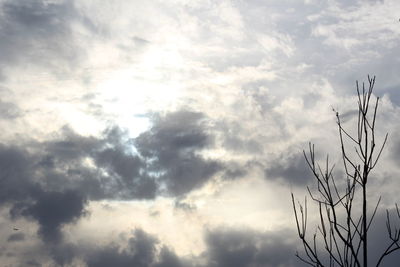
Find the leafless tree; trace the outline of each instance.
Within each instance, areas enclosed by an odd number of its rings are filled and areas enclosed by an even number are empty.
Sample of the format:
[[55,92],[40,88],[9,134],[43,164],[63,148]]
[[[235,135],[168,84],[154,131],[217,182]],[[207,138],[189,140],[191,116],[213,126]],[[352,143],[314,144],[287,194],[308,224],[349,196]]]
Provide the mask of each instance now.
[[[372,210],[368,213],[367,185],[371,172],[375,167],[380,157],[386,143],[388,134],[386,134],[380,146],[376,146],[376,120],[379,98],[374,101],[373,90],[375,83],[375,78],[368,77],[368,85],[356,83],[358,99],[358,113],[357,126],[355,134],[343,128],[340,114],[335,110],[340,142],[341,152],[344,168],[344,177],[340,179],[333,175],[334,165],[330,166],[328,155],[323,166],[316,162],[315,157],[314,145],[309,143],[309,153],[303,152],[307,163],[317,184],[314,190],[307,187],[308,192],[312,200],[317,206],[319,212],[316,230],[311,236],[307,235],[309,221],[307,221],[307,197],[304,203],[296,203],[292,192],[292,201],[298,234],[302,242],[304,249],[304,254],[295,253],[297,257],[306,264],[313,266],[346,266],[368,267],[368,232],[376,214],[381,198],[377,202]],[[386,222],[388,237],[388,245],[377,260],[375,266],[380,266],[386,257],[400,248],[400,229],[393,226],[388,209],[386,211]],[[396,203],[396,216],[400,219],[400,212]]]

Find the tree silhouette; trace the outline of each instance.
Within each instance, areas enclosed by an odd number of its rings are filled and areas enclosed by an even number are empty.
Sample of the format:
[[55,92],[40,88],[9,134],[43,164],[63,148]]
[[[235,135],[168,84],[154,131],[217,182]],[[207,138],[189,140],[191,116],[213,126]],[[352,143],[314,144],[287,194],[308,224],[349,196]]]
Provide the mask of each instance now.
[[[316,183],[315,191],[307,187],[308,192],[312,200],[317,206],[319,213],[316,230],[311,237],[307,236],[307,197],[302,205],[299,201],[296,205],[293,193],[291,195],[298,235],[302,242],[305,253],[301,255],[296,251],[296,256],[306,264],[319,267],[326,266],[347,266],[368,267],[368,234],[378,208],[381,198],[377,201],[372,212],[368,213],[367,185],[371,172],[375,167],[380,157],[386,143],[388,134],[386,134],[380,146],[376,146],[376,117],[379,101],[379,97],[373,102],[373,90],[375,83],[375,77],[368,76],[368,85],[362,84],[362,88],[356,83],[358,99],[358,113],[357,126],[355,134],[343,128],[340,114],[334,110],[336,114],[344,172],[344,177],[340,179],[333,175],[334,165],[330,166],[329,159],[327,155],[323,168],[315,159],[314,145],[309,142],[309,153],[303,151],[305,159],[311,171]],[[387,246],[376,261],[376,266],[380,266],[386,257],[400,248],[400,229],[393,226],[388,209],[386,211],[386,224],[389,241]],[[400,219],[400,212],[396,203],[396,216]]]

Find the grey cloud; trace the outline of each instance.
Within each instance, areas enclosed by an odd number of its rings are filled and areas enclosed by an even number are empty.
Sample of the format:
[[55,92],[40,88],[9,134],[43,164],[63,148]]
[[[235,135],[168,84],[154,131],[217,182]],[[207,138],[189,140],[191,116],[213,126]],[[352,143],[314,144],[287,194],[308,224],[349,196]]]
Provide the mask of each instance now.
[[398,50],[399,52],[400,46],[397,41],[394,47],[385,50],[379,60],[375,60],[371,59],[371,64],[374,66],[364,66],[360,69],[360,73],[368,73],[376,75],[376,79],[375,94],[379,96],[386,94],[388,94],[389,98],[395,105],[400,106],[400,97],[399,93],[400,85],[400,79],[395,71],[398,67],[398,62],[393,60],[393,54],[396,54]]
[[39,233],[43,238],[44,241],[49,242],[58,242],[62,239],[61,227],[78,219],[85,214],[85,208],[86,200],[78,192],[72,191],[67,191],[63,192],[44,192],[39,196],[37,198],[35,202],[24,209],[23,213],[25,216],[29,216],[35,219],[40,224]]
[[[379,51],[380,58],[378,59],[372,56],[363,56],[366,61],[355,61],[352,65],[352,70],[337,74],[330,80],[331,84],[336,88],[340,90],[348,89],[350,84],[355,89],[355,81],[358,80],[361,86],[366,79],[367,73],[371,76],[376,76],[376,83],[374,91],[374,95],[381,97],[386,94],[388,95],[392,103],[398,106],[400,105],[400,95],[399,97],[400,79],[395,71],[398,67],[398,62],[393,60],[393,56],[400,48],[400,46],[397,42],[394,47],[383,49],[379,47],[375,48]],[[353,91],[345,90],[346,95],[350,93],[355,94],[355,90]]]
[[156,115],[153,116],[153,126],[150,131],[139,136],[135,142],[143,156],[149,157],[160,156],[166,161],[170,155],[169,153],[183,153],[194,148],[203,148],[208,145],[211,141],[205,132],[205,130],[202,126],[205,122],[205,118],[203,114],[198,112],[184,111],[177,111],[164,116]]
[[199,157],[193,156],[193,157],[180,160],[180,165],[175,165],[169,169],[166,178],[166,184],[168,189],[171,193],[179,195],[184,194],[196,188],[200,187],[207,181],[220,169],[220,165],[215,161],[206,161]]
[[[378,211],[369,231],[369,239],[374,241],[369,243],[370,245],[369,249],[370,253],[370,265],[372,266],[376,264],[377,260],[380,256],[385,250],[390,243],[389,235],[388,234],[386,224],[386,211],[381,207]],[[382,266],[393,267],[398,266],[400,259],[400,253],[394,252],[383,260]],[[400,220],[397,216],[394,208],[389,208],[390,215],[392,226],[392,231],[394,231],[394,226],[399,226]]]
[[[222,164],[214,160],[208,160],[197,154],[203,149],[212,145],[212,136],[207,132],[206,119],[203,114],[184,110],[169,113],[164,116],[154,115],[153,120],[153,126],[150,130],[143,133],[134,140],[128,138],[125,133],[118,128],[111,128],[105,132],[103,138],[81,137],[66,129],[63,133],[63,140],[45,143],[47,154],[40,163],[54,182],[48,181],[56,186],[64,185],[69,182],[58,181],[63,177],[54,178],[56,170],[50,166],[61,166],[79,181],[80,186],[84,186],[98,198],[135,198],[139,199],[154,198],[160,190],[173,195],[181,195],[201,186],[222,168]],[[86,157],[93,158],[95,167],[107,172],[107,176],[102,176],[100,172],[96,172],[84,166],[81,160]]]
[[54,65],[56,60],[59,70],[62,63],[72,64],[79,56],[80,51],[79,46],[75,43],[71,27],[73,21],[81,23],[85,27],[90,24],[84,22],[89,21],[75,10],[73,1],[65,1],[51,2],[39,0],[31,0],[29,1],[5,1],[1,4],[0,29],[0,48],[2,51],[0,58],[1,64],[1,68],[26,61],[31,64],[42,65]]
[[13,103],[9,102],[5,102],[1,100],[0,101],[0,116],[4,119],[9,120],[14,119],[22,115],[22,113],[20,109]]
[[78,218],[82,215],[85,200],[74,191],[56,192],[46,191],[42,188],[45,187],[36,180],[35,174],[36,170],[35,158],[26,151],[15,147],[0,145],[0,166],[1,172],[0,181],[1,187],[0,194],[1,204],[11,204],[10,214],[12,218],[17,218],[23,216],[33,219],[39,223],[39,233],[45,241],[58,241],[62,235],[60,229],[61,226]]
[[133,36],[133,37],[129,39],[126,43],[120,44],[118,46],[123,52],[127,52],[130,54],[131,54],[133,50],[137,53],[142,52],[150,43],[148,40],[141,38],[137,36]]
[[250,161],[238,162],[240,161],[235,161],[225,162],[224,165],[224,172],[222,177],[226,179],[236,179],[244,177],[248,174],[250,170],[256,167],[257,169],[260,165],[260,163],[255,160],[248,160]]
[[308,109],[312,109],[317,102],[321,99],[321,96],[315,93],[308,93],[304,95],[303,94],[302,100],[303,98],[304,107]]
[[398,106],[400,106],[400,82],[395,85],[391,86],[384,91],[384,93],[388,94],[390,100]]
[[158,240],[154,237],[146,233],[142,230],[136,229],[133,235],[128,241],[128,246],[124,249],[116,245],[111,245],[94,251],[89,255],[87,256],[86,261],[88,267],[106,267],[110,266],[121,267],[135,266],[142,267],[177,267],[182,266],[178,257],[170,250],[166,247],[162,247],[161,251],[158,256],[156,245],[158,244]]
[[[103,199],[107,198],[120,199],[130,199],[134,198],[138,199],[153,198],[156,192],[157,186],[153,178],[149,177],[142,169],[145,169],[145,165],[142,159],[132,153],[133,148],[130,140],[123,131],[117,128],[111,128],[105,132],[103,137],[99,138],[80,136],[68,129],[63,129],[61,140],[51,141],[41,144],[46,153],[42,158],[40,165],[46,185],[56,190],[65,190],[66,188],[78,190],[92,199]],[[94,167],[87,166],[84,162],[85,159],[92,159]]]
[[287,231],[269,232],[264,233],[251,230],[223,228],[208,231],[205,236],[206,246],[206,251],[201,255],[197,257],[179,257],[172,250],[167,247],[162,245],[159,251],[155,248],[161,244],[155,237],[149,235],[142,230],[135,230],[134,235],[128,241],[128,246],[110,245],[105,247],[95,248],[86,256],[85,261],[89,267],[116,266],[116,267],[133,266],[164,267],[178,267],[183,266],[187,267],[192,266],[203,267],[242,267],[261,266],[272,267],[283,266],[288,267],[293,266],[305,266],[296,260],[295,255],[296,245],[293,239]]
[[233,267],[249,267],[256,266],[277,267],[304,266],[294,256],[297,239],[293,239],[294,231],[260,232],[248,229],[217,228],[210,231],[206,231],[205,238],[206,249],[201,255],[180,257],[170,248],[161,243],[158,238],[140,229],[134,230],[129,238],[117,243],[113,243],[103,246],[60,243],[46,247],[49,253],[57,264],[61,266],[81,260],[89,267],[113,266],[118,267],[132,266],[155,267],[195,267],[222,267],[226,266]]
[[1,171],[0,176],[0,203],[4,204],[10,201],[17,201],[26,199],[33,194],[31,193],[38,191],[40,187],[31,180],[31,169],[33,165],[32,158],[29,157],[27,151],[19,148],[0,144],[0,167]]
[[174,208],[177,209],[179,209],[184,211],[189,212],[193,211],[197,209],[196,205],[189,203],[185,202],[185,200],[183,199],[177,199],[174,204]]
[[165,246],[161,249],[160,256],[159,254],[160,260],[155,265],[154,263],[154,267],[179,267],[188,266],[188,264],[182,263],[182,260],[172,251],[166,247]]
[[245,135],[245,131],[239,122],[219,122],[217,128],[221,131],[223,138],[223,147],[237,152],[246,152],[254,154],[258,154],[262,152],[260,144],[256,140],[249,138]]
[[53,3],[46,3],[43,1],[14,1],[12,2],[5,2],[2,6],[5,16],[8,21],[23,27],[30,29],[29,33],[33,31],[41,32],[45,30],[51,33],[56,33],[63,29],[60,23],[66,18],[61,14],[65,14],[64,10],[67,5],[64,3],[61,5]]
[[146,45],[150,43],[148,40],[141,38],[137,36],[133,36],[135,37],[132,37],[132,39],[135,43],[136,44],[140,45],[141,46]]
[[278,231],[269,233],[262,233],[248,230],[222,229],[218,229],[208,233],[206,239],[207,249],[206,253],[208,261],[207,266],[210,267],[214,266],[219,267],[229,267],[264,266],[268,267],[285,266],[304,266],[296,261],[295,254],[296,246],[291,237],[287,233]]
[[203,114],[189,111],[178,111],[162,117],[159,116],[154,119],[154,125],[149,131],[142,134],[136,138],[135,145],[140,154],[149,160],[149,170],[157,175],[159,181],[164,184],[169,192],[176,195],[184,194],[196,188],[201,186],[213,176],[218,171],[222,168],[221,164],[213,160],[207,160],[196,153],[212,144],[212,138],[207,134],[205,126],[206,120]]
[[40,267],[41,265],[41,264],[34,260],[29,260],[24,263],[28,266],[36,266]]
[[[354,80],[365,74],[376,74],[382,82],[381,87],[391,89],[399,84],[399,79],[396,73],[399,63],[395,60],[399,47],[398,36],[393,27],[398,21],[393,19],[393,26],[384,21],[379,26],[373,27],[368,31],[364,30],[370,26],[372,19],[376,19],[373,10],[377,9],[376,13],[385,12],[383,8],[386,4],[382,1],[345,1],[321,2],[309,4],[304,1],[279,4],[275,2],[265,4],[258,1],[247,1],[243,3],[237,3],[247,28],[256,33],[264,33],[268,32],[268,36],[274,37],[276,33],[280,33],[292,41],[293,54],[283,61],[276,61],[276,57],[263,53],[261,47],[255,48],[253,44],[258,42],[254,36],[250,35],[251,44],[247,44],[246,48],[252,47],[249,52],[259,51],[258,58],[268,59],[275,69],[283,69],[277,75],[285,78],[272,81],[262,81],[262,85],[269,88],[275,88],[272,94],[285,96],[296,94],[304,89],[317,80],[327,80],[334,89],[344,95],[349,95],[349,85],[354,84]],[[397,105],[399,101],[394,90],[390,90],[390,96]],[[279,14],[263,20],[253,18],[265,17],[263,14]],[[248,54],[243,53],[245,58],[242,62],[247,62]],[[357,44],[346,47],[348,41]],[[309,80],[307,84],[303,84],[305,80]],[[371,20],[365,19],[371,16]],[[309,103],[305,103],[307,108]]]
[[308,167],[304,157],[302,153],[298,153],[296,154],[290,155],[286,157],[282,156],[274,161],[269,163],[269,167],[265,169],[265,177],[268,179],[282,179],[283,181],[291,183],[295,185],[304,185],[308,183],[312,178],[312,174]]
[[[368,239],[370,240],[368,243],[368,260],[369,266],[375,266],[379,258],[385,250],[390,244],[390,240],[388,235],[386,223],[386,214],[385,210],[381,207],[376,214],[368,232]],[[384,259],[381,266],[390,267],[397,267],[400,259],[400,254],[395,252],[390,255]],[[400,221],[397,217],[394,209],[388,209],[391,215],[392,231],[394,231],[395,227],[399,225]],[[323,246],[319,246],[319,252],[320,258],[324,264],[328,264],[329,260],[328,254],[323,248]],[[309,235],[310,240],[312,237],[313,228],[308,227]],[[304,256],[303,249],[299,249],[299,254]],[[371,207],[376,203],[369,203]],[[321,240],[320,235],[317,239]],[[298,240],[299,244],[302,241]]]
[[344,123],[351,120],[352,119],[357,118],[358,112],[359,111],[354,109],[352,110],[346,111],[342,113],[339,110],[340,119],[342,123]]
[[34,219],[39,225],[39,235],[46,242],[59,243],[62,239],[62,227],[77,220],[85,214],[85,205],[88,200],[103,199],[153,199],[159,194],[169,194],[175,196],[180,196],[200,187],[224,166],[220,162],[203,158],[198,152],[212,145],[212,136],[207,131],[207,119],[200,113],[185,111],[179,111],[163,116],[155,116],[152,128],[133,140],[123,131],[116,127],[108,129],[101,137],[82,137],[66,127],[60,133],[59,137],[50,141],[38,142],[33,140],[27,144],[10,146],[0,145],[0,167],[2,171],[0,175],[0,199],[2,204],[11,204],[10,214],[12,218],[24,217]]
[[72,263],[74,259],[78,257],[82,254],[81,250],[83,249],[81,247],[80,249],[77,245],[64,242],[62,242],[55,244],[51,244],[51,246],[47,246],[48,251],[50,255],[55,262],[59,266],[63,266],[67,265],[74,266],[70,263]]
[[25,234],[23,233],[13,233],[15,234],[11,234],[7,239],[8,242],[15,242],[24,241],[25,239]]
[[[27,173],[35,171],[48,190],[57,191],[73,190],[78,191],[90,199],[150,199],[163,192],[174,195],[181,195],[201,186],[207,181],[218,171],[223,168],[222,164],[214,160],[206,160],[198,153],[212,144],[212,135],[207,133],[206,118],[200,113],[185,111],[178,111],[164,116],[155,116],[152,128],[142,134],[134,140],[128,137],[125,132],[116,127],[108,129],[103,136],[98,138],[81,136],[66,128],[61,131],[60,137],[53,141],[37,143],[33,142],[31,146],[37,150],[36,157],[20,155],[26,162],[24,168],[17,168],[21,170],[26,169]],[[87,165],[84,160],[92,160],[92,166]]]
[[103,141],[100,139],[92,137],[86,137],[76,134],[73,130],[66,126],[61,129],[59,138],[36,145],[44,147],[44,150],[50,158],[57,159],[57,165],[65,162],[69,162],[72,160],[80,161],[82,157],[89,155],[93,150],[101,149],[103,145],[107,142],[107,140]]
[[[106,149],[98,153],[95,159],[97,164],[108,170],[113,177],[119,177],[121,178],[120,182],[127,188],[128,195],[125,197],[133,196],[137,198],[154,198],[157,189],[157,185],[154,179],[141,172],[145,167],[143,161],[137,156],[126,154],[122,151],[114,148],[112,149]],[[121,194],[123,192],[114,192],[117,194]]]
[[395,140],[391,141],[391,144],[388,149],[390,154],[390,160],[394,162],[394,163],[398,163],[398,159],[400,158],[400,138],[396,136],[391,137]]

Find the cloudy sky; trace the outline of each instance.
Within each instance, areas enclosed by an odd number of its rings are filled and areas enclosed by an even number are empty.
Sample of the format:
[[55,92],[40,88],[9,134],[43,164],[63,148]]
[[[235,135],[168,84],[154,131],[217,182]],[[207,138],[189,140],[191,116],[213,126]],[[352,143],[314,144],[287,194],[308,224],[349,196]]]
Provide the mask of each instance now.
[[[184,267],[303,266],[294,255],[301,247],[296,232],[290,197],[291,190],[302,200],[305,186],[314,183],[301,154],[311,140],[322,158],[328,151],[340,174],[340,150],[333,108],[341,112],[346,127],[352,128],[356,109],[355,81],[367,81],[367,74],[376,75],[375,95],[381,97],[378,119],[377,139],[389,132],[387,146],[370,182],[370,197],[374,200],[382,194],[381,211],[377,219],[373,247],[379,251],[386,244],[385,233],[380,233],[383,211],[398,202],[400,138],[397,134],[400,129],[400,2],[396,0],[171,0],[165,1],[84,0],[0,0],[0,261],[3,266],[123,266]],[[395,266],[400,257],[390,257],[384,266]]]

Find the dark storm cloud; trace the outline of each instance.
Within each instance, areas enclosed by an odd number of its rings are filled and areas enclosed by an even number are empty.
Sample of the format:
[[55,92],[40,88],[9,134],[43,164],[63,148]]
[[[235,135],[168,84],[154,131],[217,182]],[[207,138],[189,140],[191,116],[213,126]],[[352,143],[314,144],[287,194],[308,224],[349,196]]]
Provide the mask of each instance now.
[[154,117],[154,125],[150,130],[140,135],[135,141],[135,145],[140,154],[148,160],[149,164],[149,170],[158,176],[158,180],[166,186],[168,192],[177,195],[184,194],[196,188],[201,186],[213,176],[218,171],[222,168],[221,164],[214,160],[207,160],[196,153],[212,144],[211,136],[206,131],[206,119],[202,113],[187,111],[177,111],[162,117],[158,116]]
[[[41,169],[45,177],[46,183],[55,190],[61,190],[65,187],[83,191],[92,199],[106,198],[123,199],[150,199],[162,192],[173,195],[182,195],[201,186],[207,181],[218,171],[222,169],[222,164],[216,161],[203,158],[198,152],[212,145],[212,135],[207,132],[206,119],[203,114],[183,110],[167,114],[164,116],[154,115],[152,128],[134,139],[128,138],[125,132],[118,128],[111,128],[105,132],[103,137],[97,138],[80,136],[66,128],[62,133],[62,139],[41,144],[45,152],[40,162]],[[90,158],[95,166],[91,168],[84,164],[84,159]]]
[[128,244],[126,248],[122,248],[116,245],[112,245],[93,251],[86,259],[87,267],[106,267],[110,266],[121,267],[135,266],[140,267],[177,267],[182,266],[179,258],[170,250],[166,247],[163,246],[159,254],[157,251],[158,240],[154,237],[146,233],[142,230],[138,229],[134,231],[134,235],[128,240]]
[[110,148],[104,150],[97,154],[95,159],[97,165],[107,169],[110,174],[114,177],[121,177],[120,183],[125,187],[130,189],[128,193],[133,197],[138,198],[154,198],[156,193],[157,185],[154,178],[149,177],[144,173],[140,173],[140,170],[145,166],[141,159],[137,156],[126,154],[122,151],[114,148],[110,149]]
[[214,266],[219,267],[238,267],[263,266],[267,267],[286,266],[303,266],[296,261],[294,255],[296,247],[291,238],[287,233],[278,231],[276,232],[264,233],[248,230],[220,229],[208,233],[206,239],[207,249],[206,253],[208,261],[206,266],[210,267]]
[[127,249],[121,249],[116,246],[110,246],[95,252],[92,257],[87,260],[88,267],[116,266],[149,266],[154,260],[156,252],[156,248],[155,246],[157,242],[155,238],[146,234],[146,233],[141,230],[136,230],[133,237],[128,240],[128,245]]
[[19,148],[6,146],[0,143],[0,203],[4,204],[6,202],[16,200],[20,200],[29,196],[31,191],[37,190],[37,186],[36,186],[29,180],[30,176],[30,169],[32,166],[31,158],[27,157],[27,152]]
[[[30,148],[33,153],[25,149],[13,146],[0,145],[0,204],[11,204],[10,214],[13,219],[22,216],[38,222],[39,226],[38,232],[44,241],[56,242],[61,240],[62,236],[61,230],[63,225],[70,223],[78,219],[83,215],[87,197],[91,197],[90,193],[101,191],[101,184],[93,182],[87,182],[89,178],[94,178],[93,174],[83,168],[81,172],[75,166],[80,156],[85,155],[74,145],[79,144],[81,149],[93,146],[93,139],[86,140],[77,138],[70,138],[66,141],[32,144]],[[93,185],[100,187],[86,192],[84,185],[88,187]],[[79,180],[79,176],[88,174],[93,175]],[[51,155],[43,155],[43,151],[47,152],[52,151]],[[35,150],[36,146],[40,146],[43,150]],[[74,177],[78,181],[73,181]]]
[[62,242],[55,244],[50,244],[52,245],[47,247],[47,248],[52,258],[57,264],[57,266],[64,266],[67,264],[71,264],[72,261],[80,255],[82,254],[81,252],[82,248],[79,248],[77,245],[64,242]]
[[60,227],[64,224],[69,223],[74,219],[79,218],[82,214],[85,200],[75,192],[48,192],[44,190],[42,185],[35,181],[35,159],[25,150],[10,146],[0,145],[0,200],[2,205],[9,203],[12,207],[10,211],[11,218],[16,218],[20,216],[26,216],[33,219],[39,223],[39,234],[47,241],[58,241],[61,237]]
[[[91,199],[104,199],[108,198],[117,199],[139,199],[154,198],[156,192],[157,186],[153,178],[148,176],[143,170],[145,167],[145,163],[138,155],[134,155],[132,151],[133,147],[130,140],[123,131],[118,128],[111,128],[105,132],[103,137],[99,138],[80,136],[68,129],[63,130],[61,140],[52,141],[42,144],[45,149],[45,154],[40,162],[46,184],[52,188],[58,190],[63,190],[69,188],[80,191]],[[92,161],[93,166],[88,166],[84,159]]]
[[56,192],[47,192],[41,189],[33,191],[28,191],[24,199],[19,200],[15,200],[12,202],[12,207],[10,210],[10,215],[13,220],[22,216],[35,221],[39,224],[38,234],[45,242],[56,243],[60,242],[62,239],[62,226],[73,222],[77,220],[85,214],[86,199],[78,192],[74,191]]
[[39,233],[43,238],[44,241],[49,242],[56,242],[60,241],[62,236],[60,228],[64,225],[72,222],[78,219],[86,213],[84,209],[86,200],[78,193],[74,191],[66,191],[64,192],[45,192],[38,196],[35,202],[28,207],[23,212],[24,215],[34,218],[40,225]]
[[[226,229],[221,228],[207,232],[205,236],[206,250],[200,256],[183,258],[178,256],[169,248],[161,244],[155,237],[150,235],[139,229],[135,230],[133,236],[127,242],[127,246],[114,244],[103,247],[93,248],[89,249],[90,252],[85,256],[85,261],[89,267],[94,267],[113,266],[118,267],[133,266],[166,267],[194,266],[201,267],[240,267],[261,266],[270,267],[283,266],[287,267],[294,266],[305,266],[296,260],[295,255],[296,245],[293,238],[289,235],[287,231],[268,232],[268,233],[250,230]],[[161,246],[161,250],[156,248]]]
[[103,136],[98,138],[81,136],[65,127],[57,140],[32,144],[36,149],[40,149],[33,159],[25,159],[33,166],[28,167],[28,171],[34,170],[46,187],[54,191],[63,191],[67,189],[79,191],[90,199],[152,199],[161,191],[174,195],[181,195],[201,186],[222,168],[222,164],[216,161],[205,159],[198,153],[212,144],[212,134],[207,133],[206,118],[200,113],[185,111],[178,111],[162,116],[155,116],[152,128],[134,139],[129,138],[126,133],[117,127],[111,128],[104,132]]
[[152,128],[133,140],[123,131],[116,127],[108,129],[101,137],[88,137],[82,136],[65,127],[54,140],[41,142],[32,141],[23,145],[0,145],[0,204],[11,204],[10,214],[13,219],[22,216],[36,221],[39,225],[38,235],[45,241],[56,243],[62,240],[62,229],[64,225],[75,222],[85,214],[85,206],[88,200],[111,199],[153,199],[159,194],[168,194],[174,196],[180,196],[200,187],[222,168],[222,163],[204,158],[198,153],[212,144],[211,134],[207,132],[206,119],[203,114],[187,111],[179,111],[163,116],[155,116]]
[[298,242],[294,231],[290,231],[260,232],[248,229],[219,228],[206,232],[205,237],[206,250],[201,255],[181,257],[175,254],[175,252],[163,244],[154,236],[147,233],[140,229],[136,229],[130,238],[124,242],[120,243],[112,243],[104,246],[71,244],[65,243],[60,243],[47,247],[51,256],[58,265],[70,264],[77,259],[81,259],[90,267],[114,266],[117,267],[134,266],[159,267],[188,267],[192,266],[203,267],[229,267],[242,267],[261,266],[270,267],[283,266],[288,267],[293,266],[305,266],[295,256],[295,252],[297,248]]
[[166,247],[165,246],[161,249],[160,256],[159,254],[160,260],[155,265],[154,263],[154,267],[178,267],[189,266],[189,264],[187,262],[186,264],[182,263],[183,261],[172,251]]
[[202,113],[187,111],[177,111],[163,116],[155,115],[153,119],[153,127],[147,132],[139,136],[135,142],[143,156],[150,157],[154,157],[158,156],[165,160],[167,160],[171,154],[174,156],[178,153],[184,153],[189,150],[196,148],[203,148],[212,142],[202,126],[205,122],[205,118]]
[[308,167],[305,159],[303,153],[298,153],[285,157],[281,157],[270,163],[268,168],[266,168],[265,173],[265,177],[268,179],[280,179],[286,182],[296,185],[304,185],[308,183],[312,178],[312,172]]

